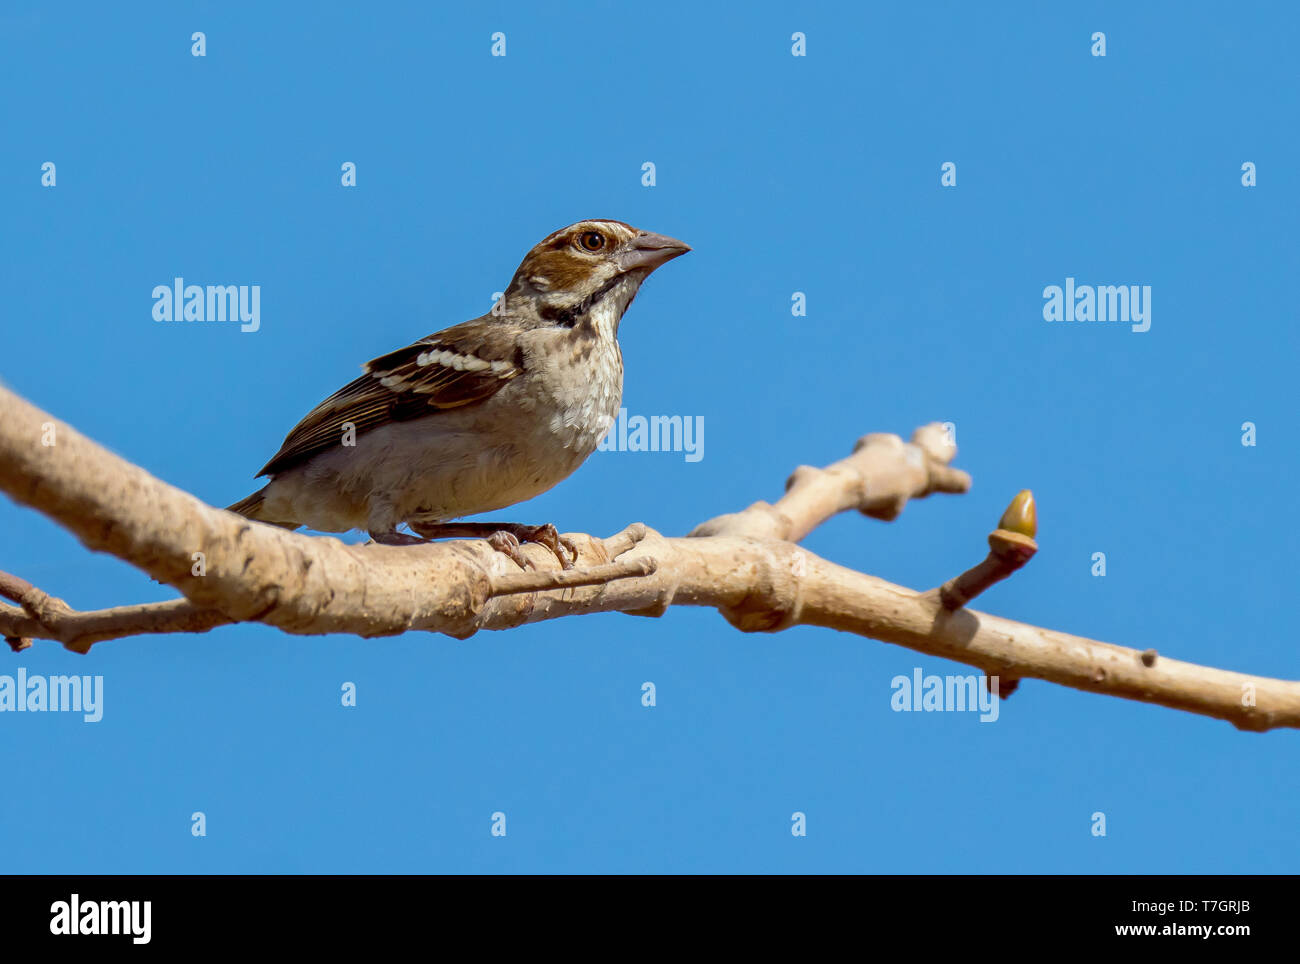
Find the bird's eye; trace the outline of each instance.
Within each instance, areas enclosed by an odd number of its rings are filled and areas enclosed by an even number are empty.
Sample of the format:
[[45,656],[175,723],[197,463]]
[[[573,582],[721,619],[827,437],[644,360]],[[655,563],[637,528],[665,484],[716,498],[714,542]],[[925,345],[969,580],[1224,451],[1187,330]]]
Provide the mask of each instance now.
[[601,250],[605,244],[605,239],[603,235],[598,232],[590,231],[580,235],[578,240],[580,247],[589,252],[596,252]]

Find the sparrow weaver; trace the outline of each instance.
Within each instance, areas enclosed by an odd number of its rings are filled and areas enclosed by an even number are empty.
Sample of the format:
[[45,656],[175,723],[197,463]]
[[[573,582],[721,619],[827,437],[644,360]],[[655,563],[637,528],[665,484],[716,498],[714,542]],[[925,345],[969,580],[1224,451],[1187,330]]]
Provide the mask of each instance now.
[[[623,370],[617,335],[620,320],[647,276],[659,266],[691,249],[685,243],[610,220],[587,220],[552,233],[528,252],[498,304],[483,316],[443,330],[367,363],[363,375],[320,403],[288,435],[279,451],[258,474],[271,477],[267,486],[228,508],[246,517],[284,527],[333,532],[364,528],[379,544],[408,545],[439,537],[483,536],[523,565],[519,540],[547,544],[567,569],[571,564],[552,525],[447,524],[449,520],[505,508],[546,491],[570,475],[593,452],[620,408]],[[404,522],[417,536],[397,531]]]

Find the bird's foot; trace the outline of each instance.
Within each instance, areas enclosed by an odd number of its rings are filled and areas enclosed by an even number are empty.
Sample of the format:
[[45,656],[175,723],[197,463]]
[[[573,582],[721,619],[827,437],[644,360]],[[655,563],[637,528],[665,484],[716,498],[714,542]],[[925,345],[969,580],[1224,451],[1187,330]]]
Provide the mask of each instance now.
[[395,529],[379,532],[369,530],[369,534],[374,543],[392,546],[408,546],[425,544],[427,540],[418,536],[399,532]]
[[510,532],[503,530],[499,530],[486,537],[486,542],[497,551],[506,555],[522,569],[535,569],[534,564],[522,552],[520,540]]
[[573,542],[560,535],[553,524],[548,523],[538,526],[519,525],[508,531],[522,542],[533,542],[545,547],[554,554],[564,570],[573,569],[578,557],[578,549]]
[[521,544],[530,542],[542,545],[554,554],[564,570],[572,569],[578,556],[576,544],[560,535],[554,525],[549,523],[537,526],[508,523],[431,523],[409,522],[411,529],[425,539],[466,537],[483,538],[495,549],[506,555],[522,568],[535,568],[520,549]]

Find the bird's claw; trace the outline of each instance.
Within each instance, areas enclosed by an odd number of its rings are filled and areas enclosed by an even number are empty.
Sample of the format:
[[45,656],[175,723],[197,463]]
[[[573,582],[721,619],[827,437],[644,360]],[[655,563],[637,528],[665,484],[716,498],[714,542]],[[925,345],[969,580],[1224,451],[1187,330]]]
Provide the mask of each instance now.
[[572,541],[562,538],[553,524],[548,523],[534,527],[523,527],[532,529],[525,534],[520,534],[524,541],[533,542],[544,546],[554,554],[564,570],[573,569],[578,555],[577,550]]
[[429,523],[412,521],[408,523],[414,532],[425,539],[467,537],[484,538],[496,550],[503,553],[523,569],[536,568],[521,551],[521,544],[531,542],[544,546],[555,556],[564,570],[572,569],[578,557],[578,548],[572,541],[559,535],[555,526],[549,523],[541,525],[480,523]]
[[486,537],[486,541],[493,549],[506,555],[522,569],[531,569],[536,567],[522,551],[520,541],[513,533],[503,530],[499,530]]

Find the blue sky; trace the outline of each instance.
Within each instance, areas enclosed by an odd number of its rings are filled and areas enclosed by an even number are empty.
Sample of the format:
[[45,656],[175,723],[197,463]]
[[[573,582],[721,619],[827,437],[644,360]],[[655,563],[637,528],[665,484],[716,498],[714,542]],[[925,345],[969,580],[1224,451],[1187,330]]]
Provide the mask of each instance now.
[[[1296,678],[1300,657],[1283,602],[1294,597],[1296,330],[1297,13],[1291,4],[751,4],[725,11],[688,3],[314,4],[309,14],[255,3],[132,4],[130,9],[18,1],[0,13],[0,77],[6,90],[0,170],[6,324],[0,377],[14,390],[160,477],[220,506],[241,497],[294,422],[371,358],[486,310],[529,247],[553,229],[585,217],[612,217],[687,240],[696,249],[650,278],[621,329],[629,412],[704,417],[705,454],[606,452],[510,517],[606,535],[637,519],[670,534],[780,492],[792,467],[838,460],[861,434],[953,421],[971,493],[913,503],[892,525],[845,514],[806,540],[824,557],[914,588],[931,588],[974,562],[1009,497],[1031,487],[1039,502],[1040,554],[976,605],[999,615],[1225,668]],[[91,725],[70,714],[1,714],[0,850],[6,872],[869,871],[896,872],[1295,872],[1298,734],[1241,734],[1226,723],[1027,680],[990,725],[964,713],[893,713],[891,678],[967,669],[871,640],[814,629],[741,636],[713,612],[677,609],[657,620],[603,614],[455,641],[422,633],[377,640],[290,637],[260,625],[102,643],[85,659],[47,643],[3,660],[6,672],[103,674],[104,719]],[[3,499],[0,565],[85,609],[169,597],[174,593]],[[261,285],[261,330],[153,322],[151,290],[180,276],[196,283]],[[1077,283],[1151,285],[1152,328],[1043,321],[1043,287]],[[940,187],[940,164],[957,164],[957,186]],[[339,706],[344,681],[357,684],[358,706]],[[507,837],[490,836],[492,812],[507,814]],[[792,812],[807,813],[807,837],[791,836]],[[1090,56],[1092,32],[1106,32],[1107,56]],[[192,812],[207,814],[207,837],[190,835]],[[490,56],[492,32],[506,33],[507,56]],[[642,682],[656,683],[658,706],[641,706]],[[807,57],[790,55],[793,32],[807,34]],[[793,291],[807,294],[807,316],[790,315]],[[339,185],[346,161],[357,164],[357,187]],[[206,57],[191,56],[192,32],[206,33]],[[1256,164],[1258,186],[1242,187],[1242,163]],[[1244,421],[1257,424],[1257,446],[1241,445]],[[1091,835],[1093,812],[1106,813],[1107,836]]]

